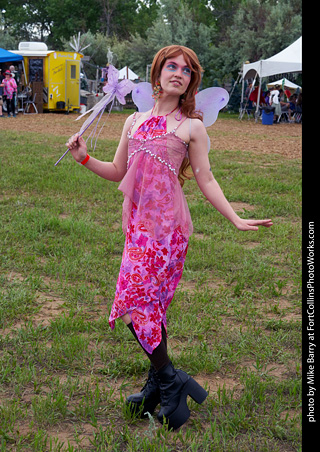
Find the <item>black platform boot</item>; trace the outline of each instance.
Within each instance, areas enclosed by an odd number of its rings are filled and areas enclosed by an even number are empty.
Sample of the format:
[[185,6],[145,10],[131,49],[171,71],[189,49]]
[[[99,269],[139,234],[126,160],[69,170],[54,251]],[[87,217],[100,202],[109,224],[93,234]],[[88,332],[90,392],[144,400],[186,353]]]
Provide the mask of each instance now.
[[170,361],[168,365],[158,371],[157,375],[159,379],[160,387],[161,409],[157,416],[160,423],[163,423],[165,418],[169,428],[177,429],[187,421],[190,415],[190,411],[187,405],[187,395],[191,396],[200,405],[206,398],[208,394],[194,379],[181,370],[176,370]]
[[126,401],[130,408],[131,413],[135,415],[140,415],[141,418],[145,418],[148,417],[147,412],[148,412],[152,415],[156,407],[160,402],[160,394],[159,383],[157,377],[157,373],[152,364],[149,370],[148,378],[144,386],[140,392],[129,396]]

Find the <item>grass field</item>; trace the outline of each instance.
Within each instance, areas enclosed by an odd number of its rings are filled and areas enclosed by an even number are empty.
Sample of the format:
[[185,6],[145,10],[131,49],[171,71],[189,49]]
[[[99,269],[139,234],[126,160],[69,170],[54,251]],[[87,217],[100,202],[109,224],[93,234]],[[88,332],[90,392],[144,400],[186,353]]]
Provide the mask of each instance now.
[[[108,326],[108,317],[114,295],[124,242],[121,226],[122,195],[115,184],[100,179],[76,163],[68,156],[55,168],[54,163],[63,151],[66,136],[1,130],[0,224],[1,228],[0,277],[0,451],[74,452],[79,451],[153,451],[282,452],[301,451],[301,161],[270,154],[261,155],[243,150],[216,150],[210,154],[212,169],[226,196],[242,217],[273,219],[274,227],[256,232],[239,232],[206,201],[193,180],[186,183],[184,188],[194,223],[194,233],[190,239],[184,274],[168,313],[169,353],[175,365],[193,375],[210,393],[201,407],[188,398],[191,415],[189,421],[176,433],[157,423],[156,415],[148,420],[130,419],[124,402],[127,395],[140,389],[148,368],[146,357],[123,323],[119,320],[113,333]],[[95,153],[96,158],[112,159],[117,142],[100,138]]]

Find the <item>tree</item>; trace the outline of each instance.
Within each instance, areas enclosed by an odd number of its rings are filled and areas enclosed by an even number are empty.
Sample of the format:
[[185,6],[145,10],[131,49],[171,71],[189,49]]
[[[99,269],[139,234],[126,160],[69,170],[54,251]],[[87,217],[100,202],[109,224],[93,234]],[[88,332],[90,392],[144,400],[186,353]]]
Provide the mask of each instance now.
[[58,50],[62,48],[63,42],[79,32],[83,34],[89,31],[94,34],[99,32],[109,37],[116,35],[120,40],[128,39],[132,33],[137,31],[144,37],[146,30],[156,17],[159,6],[156,0],[90,0],[77,0],[76,4],[73,0],[0,0],[0,7],[4,11],[3,18],[6,26],[10,28],[19,40],[35,41],[39,40],[44,41],[50,46]]
[[17,49],[19,41],[11,30],[5,23],[2,13],[0,11],[0,48],[9,49]]
[[210,65],[212,55],[214,31],[214,27],[210,27],[201,23],[196,23],[193,19],[192,12],[186,4],[172,0],[163,0],[161,8],[155,21],[147,31],[148,40],[146,40],[139,34],[132,35],[130,40],[127,41],[128,51],[127,55],[130,66],[143,77],[145,73],[147,64],[151,64],[155,53],[162,47],[173,44],[180,44],[192,48],[197,54],[204,69]]
[[20,40],[31,40],[39,36],[41,40],[50,32],[50,20],[45,6],[46,0],[30,0],[26,1],[22,0],[7,0],[5,1],[1,0],[0,5],[6,25]]
[[243,1],[234,15],[232,22],[226,31],[225,40],[221,42],[215,50],[214,62],[211,68],[212,76],[220,78],[224,75],[229,74],[235,78],[244,61],[256,61],[263,58],[267,58],[280,51],[289,45],[301,35],[301,0],[262,1],[254,0]]

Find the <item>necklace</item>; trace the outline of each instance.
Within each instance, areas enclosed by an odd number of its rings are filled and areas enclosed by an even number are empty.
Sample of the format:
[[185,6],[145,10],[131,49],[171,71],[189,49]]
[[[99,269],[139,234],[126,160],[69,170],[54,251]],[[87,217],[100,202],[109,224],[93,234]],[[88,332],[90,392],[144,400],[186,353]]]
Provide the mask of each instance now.
[[[156,115],[159,117],[166,117],[168,116],[175,111],[178,107],[177,105],[172,111],[164,115]],[[155,105],[154,105],[150,116],[153,116],[153,112],[155,107]]]

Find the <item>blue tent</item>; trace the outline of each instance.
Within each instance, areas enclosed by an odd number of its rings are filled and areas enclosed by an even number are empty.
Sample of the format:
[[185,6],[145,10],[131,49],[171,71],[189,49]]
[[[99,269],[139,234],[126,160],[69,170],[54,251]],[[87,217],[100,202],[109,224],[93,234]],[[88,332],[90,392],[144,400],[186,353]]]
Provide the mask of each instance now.
[[19,61],[23,60],[23,56],[10,52],[4,49],[0,48],[0,63],[6,62]]

